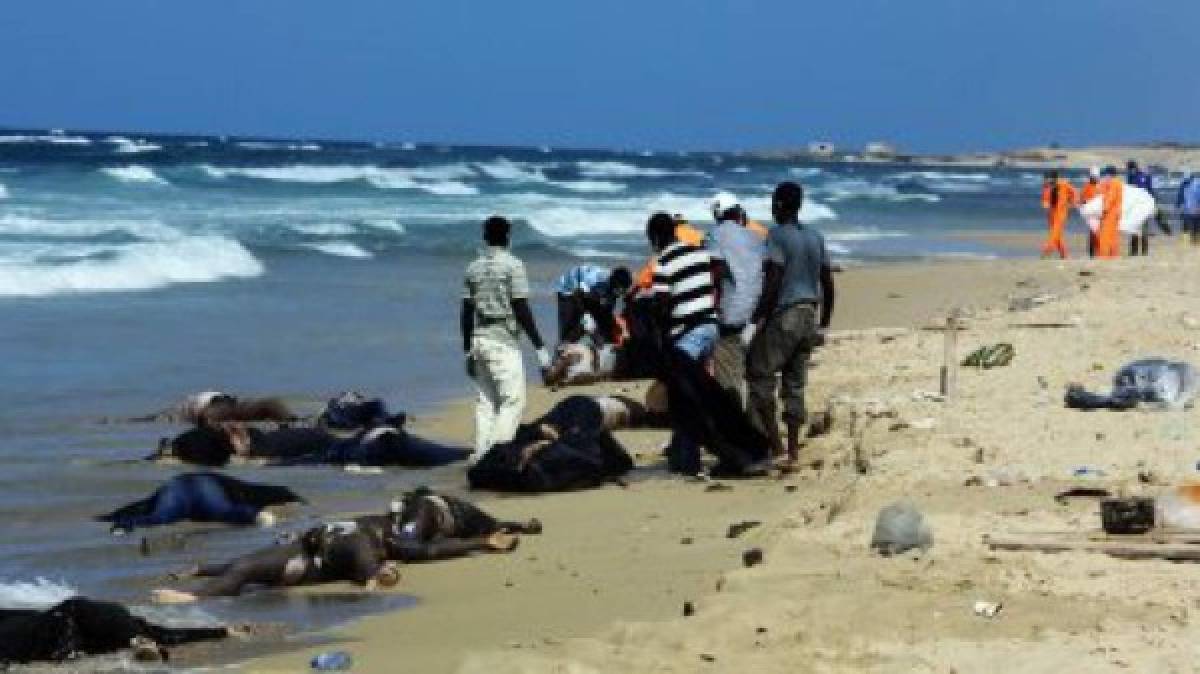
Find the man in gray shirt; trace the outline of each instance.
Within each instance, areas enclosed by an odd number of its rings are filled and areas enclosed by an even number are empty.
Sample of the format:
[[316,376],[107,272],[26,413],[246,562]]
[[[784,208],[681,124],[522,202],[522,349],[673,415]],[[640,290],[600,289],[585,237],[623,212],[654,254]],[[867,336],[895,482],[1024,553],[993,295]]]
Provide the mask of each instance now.
[[761,297],[766,249],[761,237],[746,227],[746,214],[733,195],[721,192],[714,202],[713,209],[716,226],[710,234],[708,245],[715,264],[715,272],[720,282],[720,299],[718,307],[719,337],[714,353],[714,375],[720,385],[740,400],[745,382],[746,345],[754,330],[751,323],[752,315]]
[[475,448],[469,460],[474,463],[494,445],[512,440],[520,421],[526,398],[525,374],[518,342],[523,331],[536,349],[538,364],[544,374],[550,363],[550,356],[544,346],[528,303],[529,287],[524,264],[508,251],[511,224],[505,218],[494,216],[484,222],[483,235],[486,247],[467,267],[460,319],[462,341],[468,374],[475,381],[478,391],[475,425]]
[[798,459],[801,426],[807,421],[804,394],[811,351],[819,342],[817,310],[820,309],[819,325],[822,330],[828,327],[834,307],[834,283],[827,249],[821,233],[800,223],[799,214],[803,201],[803,188],[794,182],[782,182],[775,189],[772,200],[772,212],[777,225],[769,234],[764,292],[753,317],[759,327],[749,348],[747,367],[749,410],[752,421],[770,439],[775,456],[781,457],[784,453],[777,422],[775,393],[777,374],[782,374],[781,393],[784,403],[783,417],[787,427],[787,460],[792,463]]

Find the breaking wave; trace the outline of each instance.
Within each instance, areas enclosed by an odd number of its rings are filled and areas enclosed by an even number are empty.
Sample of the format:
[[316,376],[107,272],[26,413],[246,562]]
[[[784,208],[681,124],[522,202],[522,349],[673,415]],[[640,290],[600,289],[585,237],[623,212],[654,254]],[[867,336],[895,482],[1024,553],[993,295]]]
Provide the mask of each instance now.
[[147,241],[124,244],[58,244],[51,246],[18,243],[0,245],[0,297],[41,297],[61,294],[143,290],[159,288],[174,284],[208,282],[231,278],[250,278],[264,273],[263,265],[236,240],[215,236],[185,236],[171,240]]
[[47,608],[79,594],[75,588],[63,582],[56,582],[43,577],[39,577],[32,581],[16,581],[0,582],[0,608],[11,609],[40,609]]
[[332,241],[328,242],[322,242],[302,244],[302,246],[325,254],[340,257],[360,259],[368,259],[373,257],[372,253],[365,250],[356,244],[350,242],[338,241]]
[[675,170],[653,167],[645,167],[618,161],[590,161],[582,160],[575,162],[581,176],[592,178],[624,178],[681,176],[711,177],[708,173],[689,169]]
[[298,164],[287,166],[265,167],[220,167],[202,164],[201,170],[214,179],[237,177],[286,183],[309,184],[330,184],[360,182],[382,189],[414,189],[441,196],[468,196],[478,194],[478,189],[460,181],[475,174],[469,167],[454,165],[439,167],[401,168],[384,168],[372,165],[361,166],[347,165],[315,165]]
[[58,145],[77,145],[84,146],[93,144],[91,139],[81,136],[71,136],[56,134],[50,134],[46,135],[4,135],[0,136],[0,144],[29,144],[42,143]]
[[110,136],[104,140],[115,146],[114,151],[121,154],[133,154],[157,151],[162,150],[162,146],[158,144],[145,141],[141,139],[134,139],[118,136]]
[[168,185],[169,183],[161,177],[152,169],[148,167],[139,165],[130,165],[122,167],[105,167],[100,169],[101,172],[110,177],[122,182],[129,183],[139,183],[161,185]]

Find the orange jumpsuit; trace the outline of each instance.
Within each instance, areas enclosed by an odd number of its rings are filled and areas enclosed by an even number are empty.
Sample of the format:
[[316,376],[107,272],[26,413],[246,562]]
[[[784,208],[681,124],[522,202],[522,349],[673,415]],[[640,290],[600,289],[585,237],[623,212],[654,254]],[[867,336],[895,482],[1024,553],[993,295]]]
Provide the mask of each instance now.
[[1098,257],[1105,258],[1114,258],[1119,257],[1120,243],[1120,233],[1119,228],[1123,199],[1123,184],[1119,177],[1110,177],[1101,185],[1100,192],[1103,198],[1103,210],[1097,236],[1098,241],[1097,252]]
[[769,231],[767,227],[757,221],[748,219],[746,222],[746,228],[753,232],[764,240],[768,237]]
[[1053,185],[1046,185],[1043,190],[1042,197],[1042,207],[1048,211],[1049,229],[1048,237],[1041,251],[1044,256],[1056,251],[1064,260],[1068,255],[1063,236],[1064,230],[1071,208],[1077,204],[1077,192],[1067,180],[1059,178]]

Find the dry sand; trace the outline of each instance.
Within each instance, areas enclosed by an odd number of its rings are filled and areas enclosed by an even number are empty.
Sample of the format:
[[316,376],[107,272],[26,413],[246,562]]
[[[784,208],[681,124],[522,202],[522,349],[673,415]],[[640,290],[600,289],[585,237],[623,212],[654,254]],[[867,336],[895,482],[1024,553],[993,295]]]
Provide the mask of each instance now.
[[[497,514],[541,517],[547,529],[512,553],[406,568],[401,589],[421,597],[413,610],[365,619],[336,635],[362,672],[787,672],[1196,671],[1198,634],[1191,620],[1200,573],[1196,565],[1120,560],[1089,553],[992,553],[980,541],[986,533],[1091,530],[1099,525],[1094,501],[1058,506],[1051,496],[1072,482],[1076,465],[1100,467],[1107,475],[1088,483],[1139,492],[1155,488],[1137,483],[1136,473],[1151,470],[1173,483],[1193,477],[1200,454],[1195,410],[1079,413],[1062,407],[1063,388],[1072,380],[1105,391],[1117,366],[1134,357],[1154,354],[1200,361],[1200,253],[1169,241],[1152,258],[1109,262],[1013,261],[852,269],[839,277],[839,336],[818,353],[811,378],[810,408],[832,405],[836,427],[805,449],[809,467],[788,479],[730,483],[731,491],[716,491],[645,468],[627,488],[484,501]],[[967,310],[959,354],[984,343],[1010,341],[1017,355],[1007,368],[959,371],[957,396],[946,402],[921,401],[915,392],[936,390],[944,337],[918,327],[940,322],[955,305]],[[867,544],[878,508],[900,498],[913,501],[931,522],[936,543],[926,554],[884,559],[868,554]],[[461,402],[420,423],[427,433],[464,441],[470,433],[468,407]],[[304,672],[312,649],[249,663],[246,672]],[[621,436],[642,464],[655,465],[663,433],[631,432]],[[1004,475],[1030,478],[1009,487],[964,486],[968,478]],[[724,537],[728,524],[753,518],[764,523],[734,541]],[[755,568],[739,569],[742,550],[762,546],[766,561]],[[977,599],[1004,603],[996,618],[978,618],[971,609]],[[535,415],[565,393],[537,392],[528,411]],[[1010,300],[1036,297],[1045,302],[1024,311],[1009,311]],[[681,615],[686,601],[694,602],[695,615]]]

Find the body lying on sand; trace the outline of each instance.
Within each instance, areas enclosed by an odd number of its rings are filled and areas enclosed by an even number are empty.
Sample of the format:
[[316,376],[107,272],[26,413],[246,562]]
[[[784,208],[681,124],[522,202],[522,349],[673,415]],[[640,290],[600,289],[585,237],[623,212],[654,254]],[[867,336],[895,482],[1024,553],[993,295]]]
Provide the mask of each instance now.
[[237,596],[248,586],[284,587],[346,581],[368,588],[393,586],[400,580],[396,562],[411,563],[449,559],[479,552],[512,552],[519,542],[514,534],[540,534],[543,528],[537,519],[520,522],[499,521],[467,501],[422,488],[406,496],[386,514],[361,516],[350,520],[325,524],[306,531],[294,540],[271,545],[226,563],[198,566],[187,575],[210,579],[192,592],[164,589],[155,592],[155,600],[165,603],[190,602],[202,597]]

